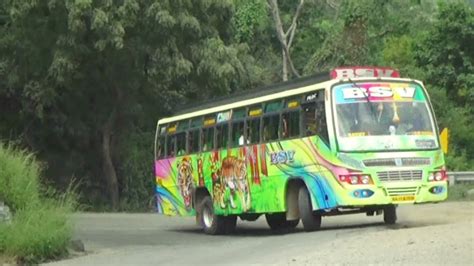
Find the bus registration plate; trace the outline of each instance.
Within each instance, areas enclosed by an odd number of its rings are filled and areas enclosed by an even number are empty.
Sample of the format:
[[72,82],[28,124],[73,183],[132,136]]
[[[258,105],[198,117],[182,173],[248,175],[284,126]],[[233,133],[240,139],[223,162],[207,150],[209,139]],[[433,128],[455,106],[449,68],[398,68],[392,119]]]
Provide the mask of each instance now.
[[415,196],[413,195],[402,195],[400,196],[392,196],[392,201],[400,202],[403,201],[413,201],[415,200]]

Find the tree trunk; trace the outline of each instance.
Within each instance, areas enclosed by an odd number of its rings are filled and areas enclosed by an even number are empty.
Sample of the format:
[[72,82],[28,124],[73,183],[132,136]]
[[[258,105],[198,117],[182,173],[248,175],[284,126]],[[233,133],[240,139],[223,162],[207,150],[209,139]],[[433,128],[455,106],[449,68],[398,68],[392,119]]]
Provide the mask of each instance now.
[[288,79],[288,73],[287,60],[286,56],[285,51],[286,50],[282,49],[282,79],[283,81],[287,81]]
[[300,77],[300,75],[294,66],[291,58],[290,51],[297,25],[297,21],[302,9],[304,4],[304,0],[300,0],[294,15],[290,26],[286,33],[283,28],[283,24],[281,20],[277,0],[267,0],[273,19],[276,32],[277,36],[282,48],[282,77],[284,81],[288,80],[288,65],[292,73],[295,77]]
[[102,146],[103,164],[103,168],[104,174],[107,184],[109,195],[110,202],[112,206],[113,210],[117,210],[119,203],[119,196],[118,181],[116,171],[113,162],[111,154],[111,147],[110,147],[112,135],[112,130],[116,115],[116,111],[113,110],[108,119],[106,123],[102,129]]

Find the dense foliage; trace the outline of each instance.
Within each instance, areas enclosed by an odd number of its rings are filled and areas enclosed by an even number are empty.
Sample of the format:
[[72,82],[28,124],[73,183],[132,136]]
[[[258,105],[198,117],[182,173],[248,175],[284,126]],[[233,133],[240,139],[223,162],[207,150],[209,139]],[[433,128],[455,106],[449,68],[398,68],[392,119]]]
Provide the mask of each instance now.
[[[272,0],[181,0],[177,1],[155,0],[75,0],[23,1],[3,0],[0,6],[0,137],[32,150],[47,164],[45,174],[58,188],[64,188],[74,179],[79,181],[83,204],[94,208],[107,207],[138,210],[153,207],[153,140],[156,121],[189,103],[281,80],[286,63],[270,7]],[[433,99],[440,126],[451,128],[451,151],[448,157],[448,167],[455,170],[470,169],[474,161],[474,136],[472,124],[474,120],[474,11],[467,1],[394,0],[390,1],[366,0],[313,0],[301,1],[279,0],[278,8],[283,30],[295,28],[289,51],[296,73],[308,75],[342,65],[381,65],[398,67],[403,75],[424,80]],[[302,7],[296,20],[295,15],[301,3]],[[296,77],[288,70],[290,79]]]
[[69,217],[76,205],[74,195],[69,191],[65,194],[57,194],[40,183],[41,166],[33,155],[0,143],[0,200],[9,206],[13,215],[10,223],[0,223],[0,263],[2,255],[13,258],[20,263],[36,263],[49,259],[61,257],[67,255],[67,247],[72,236],[72,225]]

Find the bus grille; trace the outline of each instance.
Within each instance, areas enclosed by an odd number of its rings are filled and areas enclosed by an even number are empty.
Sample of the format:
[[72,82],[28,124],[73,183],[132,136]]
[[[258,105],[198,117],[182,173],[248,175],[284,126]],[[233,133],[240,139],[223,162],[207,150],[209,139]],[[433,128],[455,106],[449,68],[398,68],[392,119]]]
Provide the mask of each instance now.
[[408,170],[404,171],[391,171],[377,172],[378,179],[382,182],[399,181],[418,181],[422,180],[422,171],[420,170]]
[[417,187],[402,187],[398,188],[386,188],[387,192],[389,196],[410,195],[415,195],[417,191]]
[[372,167],[393,166],[415,166],[428,165],[432,164],[430,158],[410,157],[408,158],[390,158],[374,159],[364,160],[363,162],[366,167]]

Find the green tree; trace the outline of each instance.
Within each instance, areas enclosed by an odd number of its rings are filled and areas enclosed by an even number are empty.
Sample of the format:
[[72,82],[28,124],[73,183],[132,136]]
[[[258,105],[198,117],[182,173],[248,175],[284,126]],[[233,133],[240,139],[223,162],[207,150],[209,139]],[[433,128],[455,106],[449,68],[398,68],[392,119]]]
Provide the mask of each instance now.
[[417,48],[415,56],[417,64],[426,74],[426,81],[433,95],[433,102],[438,115],[440,127],[448,127],[452,130],[451,141],[454,154],[450,154],[451,162],[456,162],[453,168],[464,168],[465,163],[460,163],[455,157],[463,158],[472,163],[474,159],[474,134],[472,130],[472,121],[474,121],[474,49],[474,12],[472,7],[462,2],[445,3],[441,2],[434,24],[424,36]]
[[[111,206],[117,208],[120,201],[120,183],[126,179],[120,176],[116,169],[121,169],[121,173],[130,174],[126,169],[130,150],[119,150],[139,136],[153,136],[139,133],[144,130],[152,131],[157,118],[168,113],[187,99],[200,99],[229,92],[243,70],[239,57],[240,48],[230,44],[229,19],[233,9],[232,2],[215,0],[197,1],[179,1],[139,0],[114,1],[110,0],[94,1],[87,0],[67,1],[17,1],[7,0],[0,4],[8,15],[9,24],[1,29],[0,48],[0,77],[2,81],[0,99],[10,104],[1,106],[6,113],[12,112],[10,116],[2,117],[2,135],[20,138],[48,161],[53,176],[70,175],[78,176],[86,187],[106,188]],[[145,157],[151,179],[152,152]],[[147,144],[151,152],[153,140],[148,138]]]

